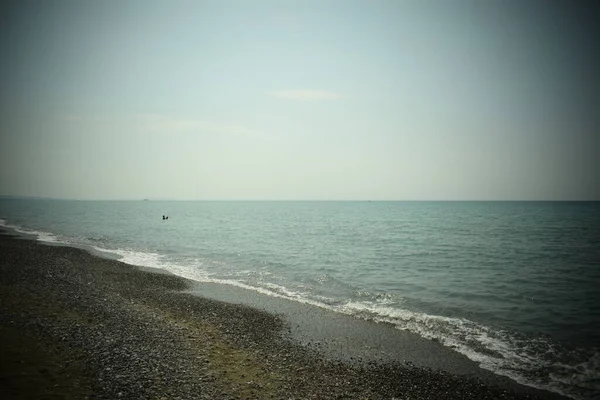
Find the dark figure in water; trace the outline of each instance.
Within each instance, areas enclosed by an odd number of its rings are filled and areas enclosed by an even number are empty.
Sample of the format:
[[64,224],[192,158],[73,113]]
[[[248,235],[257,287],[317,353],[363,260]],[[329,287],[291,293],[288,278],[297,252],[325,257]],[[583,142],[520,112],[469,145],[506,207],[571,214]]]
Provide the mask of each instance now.
[[166,219],[165,215],[163,215],[162,218],[164,221]]

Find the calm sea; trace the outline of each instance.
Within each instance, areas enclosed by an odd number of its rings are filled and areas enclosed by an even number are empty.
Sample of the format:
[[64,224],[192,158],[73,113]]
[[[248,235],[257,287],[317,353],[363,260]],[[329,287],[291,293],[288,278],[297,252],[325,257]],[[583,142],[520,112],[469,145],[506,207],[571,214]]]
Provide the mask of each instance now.
[[367,319],[392,323],[397,327],[440,342],[479,363],[481,367],[523,383],[581,399],[590,398],[600,391],[600,202],[201,202],[133,201],[115,202],[1,199],[0,204],[0,225],[38,236],[38,240],[78,246],[132,264],[162,268],[176,274],[199,281],[233,285],[302,302]]

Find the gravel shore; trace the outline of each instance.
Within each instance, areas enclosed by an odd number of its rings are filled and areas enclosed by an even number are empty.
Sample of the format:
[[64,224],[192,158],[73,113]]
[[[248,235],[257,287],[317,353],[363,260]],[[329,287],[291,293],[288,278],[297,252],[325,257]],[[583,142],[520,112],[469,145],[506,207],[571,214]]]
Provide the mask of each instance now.
[[412,367],[403,363],[346,363],[328,357],[291,339],[285,322],[277,316],[245,306],[207,299],[183,292],[191,287],[189,281],[172,275],[149,272],[115,261],[96,257],[80,249],[46,245],[29,240],[0,235],[0,394],[1,398],[80,399],[415,399],[511,399],[562,398],[547,392],[517,391],[430,369]]

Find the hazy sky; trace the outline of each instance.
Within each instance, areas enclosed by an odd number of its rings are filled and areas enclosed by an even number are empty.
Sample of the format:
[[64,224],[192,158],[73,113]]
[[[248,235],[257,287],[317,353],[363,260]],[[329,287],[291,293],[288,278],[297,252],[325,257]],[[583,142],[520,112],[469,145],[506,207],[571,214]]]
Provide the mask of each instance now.
[[257,1],[75,1],[2,2],[0,17],[0,194],[93,199],[412,199],[600,199],[600,103],[599,8],[575,1]]

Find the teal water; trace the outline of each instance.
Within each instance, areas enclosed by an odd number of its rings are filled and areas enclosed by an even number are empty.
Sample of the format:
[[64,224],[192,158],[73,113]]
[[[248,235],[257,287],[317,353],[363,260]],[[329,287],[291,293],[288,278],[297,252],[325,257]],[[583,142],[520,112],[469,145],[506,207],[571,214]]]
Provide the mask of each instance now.
[[600,203],[592,202],[189,202],[147,201],[110,202],[0,199],[0,225],[38,236],[39,240],[77,246],[136,265],[158,267],[191,279],[233,285],[318,306],[362,318],[393,323],[396,327],[438,341],[478,362],[481,367],[528,385],[586,400],[600,391]]

